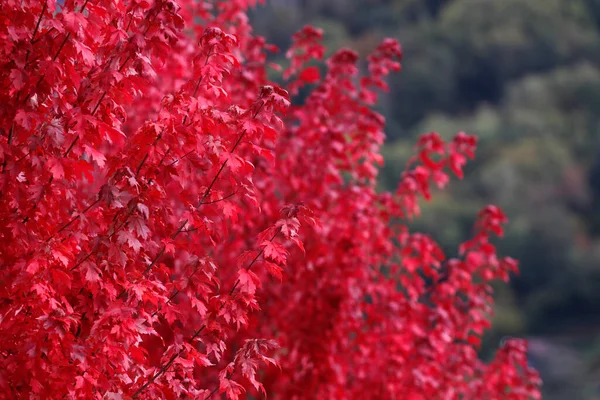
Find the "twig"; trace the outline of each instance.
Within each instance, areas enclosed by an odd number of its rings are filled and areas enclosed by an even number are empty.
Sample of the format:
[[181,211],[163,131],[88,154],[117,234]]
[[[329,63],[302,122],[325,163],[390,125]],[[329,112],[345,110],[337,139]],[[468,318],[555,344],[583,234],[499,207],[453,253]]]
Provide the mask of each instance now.
[[44,1],[44,4],[41,12],[35,27],[34,31],[30,40],[30,44],[32,44],[34,42],[36,34],[37,34],[41,21],[44,15],[47,8],[47,1]]

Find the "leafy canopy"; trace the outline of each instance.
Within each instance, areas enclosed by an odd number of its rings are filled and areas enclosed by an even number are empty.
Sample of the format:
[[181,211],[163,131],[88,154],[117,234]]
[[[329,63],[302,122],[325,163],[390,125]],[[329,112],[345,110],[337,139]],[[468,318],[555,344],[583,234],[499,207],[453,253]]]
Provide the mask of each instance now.
[[[0,2],[0,189],[0,387],[5,398],[206,399],[222,393],[234,400],[259,391],[279,399],[321,398],[424,399],[493,398],[522,399],[538,397],[539,377],[527,367],[525,342],[508,340],[489,366],[477,359],[476,350],[492,313],[491,281],[517,271],[516,260],[498,257],[489,237],[500,234],[507,217],[493,205],[480,212],[474,235],[460,247],[460,258],[447,260],[435,242],[426,234],[409,232],[403,222],[418,214],[418,197],[429,198],[432,185],[445,186],[451,173],[460,177],[467,159],[474,157],[476,138],[461,132],[447,144],[435,132],[422,136],[395,193],[377,193],[375,187],[385,120],[372,109],[389,72],[400,70],[401,47],[388,38],[367,58],[366,71],[360,75],[358,54],[345,48],[331,55],[323,69],[306,64],[324,57],[321,31],[308,26],[296,34],[287,55],[290,67],[283,72],[286,90],[267,80],[267,53],[277,50],[251,31],[245,11],[252,2],[167,0],[6,1]],[[290,94],[310,88],[305,104],[290,106]]]

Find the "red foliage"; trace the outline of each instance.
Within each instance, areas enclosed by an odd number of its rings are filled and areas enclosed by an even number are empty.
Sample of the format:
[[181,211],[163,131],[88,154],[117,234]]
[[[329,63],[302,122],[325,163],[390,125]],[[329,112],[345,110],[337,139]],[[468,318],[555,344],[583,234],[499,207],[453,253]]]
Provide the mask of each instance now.
[[323,58],[322,31],[308,27],[297,34],[284,75],[291,93],[312,84],[306,103],[290,107],[288,92],[267,80],[267,52],[274,48],[253,34],[244,10],[255,1],[122,0],[5,0],[0,3],[0,347],[0,387],[3,398],[207,399],[224,393],[230,400],[262,391],[277,399],[538,399],[539,376],[527,367],[525,343],[508,341],[488,367],[476,358],[481,335],[489,326],[492,303],[490,281],[517,271],[516,260],[497,257],[489,236],[501,234],[506,217],[492,205],[480,213],[475,236],[461,247],[461,258],[448,260],[429,235],[408,232],[402,221],[418,214],[418,197],[429,198],[431,185],[445,186],[451,172],[461,177],[466,158],[473,157],[476,139],[461,132],[448,144],[435,133],[424,135],[394,194],[375,191],[385,119],[371,108],[388,72],[400,70],[401,48],[396,42],[387,38],[359,69],[357,53],[341,49],[326,61],[326,73],[306,63]]

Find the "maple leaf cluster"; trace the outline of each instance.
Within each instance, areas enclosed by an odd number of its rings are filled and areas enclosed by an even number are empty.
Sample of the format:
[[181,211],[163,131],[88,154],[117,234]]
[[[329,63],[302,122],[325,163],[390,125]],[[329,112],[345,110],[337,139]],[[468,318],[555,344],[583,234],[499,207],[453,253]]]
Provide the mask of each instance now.
[[[476,137],[460,133],[448,144],[435,132],[422,136],[394,194],[375,191],[385,119],[372,109],[389,73],[400,70],[401,47],[388,38],[362,63],[356,53],[344,48],[327,59],[321,69],[313,64],[325,56],[321,30],[305,26],[287,53],[286,90],[267,79],[268,53],[277,50],[251,31],[246,11],[255,1],[129,0],[5,0],[0,3],[0,371],[1,398],[62,399],[118,399],[241,398],[262,393],[276,399],[539,399],[539,376],[526,363],[526,342],[508,341],[488,366],[476,357],[482,333],[489,328],[493,302],[490,281],[517,271],[517,261],[497,256],[490,237],[500,235],[507,217],[493,205],[481,211],[473,238],[461,245],[460,258],[448,259],[428,235],[408,231],[405,222],[419,214],[419,197],[430,198],[432,185],[446,186],[451,173],[462,178],[462,168],[475,151]],[[311,89],[303,105],[291,105],[289,98],[303,88]]]

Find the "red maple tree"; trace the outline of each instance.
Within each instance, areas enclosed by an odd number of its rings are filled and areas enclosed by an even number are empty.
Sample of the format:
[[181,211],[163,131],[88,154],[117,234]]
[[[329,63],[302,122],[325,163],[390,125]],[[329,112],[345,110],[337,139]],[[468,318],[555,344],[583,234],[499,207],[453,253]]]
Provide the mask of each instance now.
[[[501,234],[506,217],[493,205],[480,212],[474,236],[460,247],[460,258],[448,260],[430,236],[407,231],[405,222],[419,213],[418,197],[429,198],[432,185],[445,186],[451,173],[460,177],[467,158],[473,157],[477,138],[461,133],[447,144],[435,132],[422,136],[394,194],[375,191],[385,119],[372,108],[389,72],[400,70],[401,48],[396,41],[386,38],[361,67],[356,52],[340,49],[320,68],[307,65],[323,58],[322,31],[308,26],[296,34],[284,75],[287,91],[267,79],[267,53],[277,50],[252,32],[245,10],[255,1],[129,0],[3,0],[0,4],[0,390],[2,398],[61,399],[114,399],[241,398],[262,392],[279,399],[539,399],[539,376],[527,366],[525,342],[509,340],[487,366],[476,355],[484,329],[489,328],[493,302],[490,281],[517,271],[516,260],[498,257],[489,237]],[[290,105],[290,96],[307,86],[311,92],[302,104]]]

